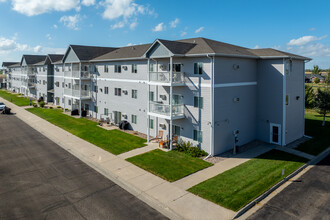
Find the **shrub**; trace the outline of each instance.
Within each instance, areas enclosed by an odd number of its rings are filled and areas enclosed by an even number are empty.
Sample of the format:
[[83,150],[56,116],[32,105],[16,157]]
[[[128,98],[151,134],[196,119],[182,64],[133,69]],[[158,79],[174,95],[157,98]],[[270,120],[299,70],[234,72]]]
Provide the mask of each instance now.
[[192,157],[198,157],[205,156],[208,154],[203,150],[199,149],[199,148],[195,146],[194,147],[192,143],[188,141],[188,142],[181,141],[174,150],[180,152],[184,153]]
[[42,100],[41,102],[39,102],[40,107],[43,108],[44,108],[45,104]]
[[37,104],[36,105],[34,102],[33,107],[38,107]]
[[314,83],[318,84],[319,82],[320,84],[320,79],[319,78],[315,78],[314,81]]
[[53,107],[50,107],[48,108],[53,109]]
[[58,109],[62,108],[60,107],[62,106],[57,106]]

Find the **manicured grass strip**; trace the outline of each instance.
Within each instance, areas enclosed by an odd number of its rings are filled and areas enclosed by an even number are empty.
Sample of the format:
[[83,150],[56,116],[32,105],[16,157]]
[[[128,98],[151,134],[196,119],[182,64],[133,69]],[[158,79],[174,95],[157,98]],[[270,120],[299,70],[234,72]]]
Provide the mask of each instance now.
[[0,96],[5,99],[13,103],[18,106],[29,106],[30,104],[30,100],[28,98],[24,97],[17,97],[20,95],[16,94],[13,94],[1,89],[0,90]]
[[119,130],[106,130],[97,126],[97,122],[92,121],[84,118],[74,118],[67,115],[63,114],[61,110],[55,109],[32,108],[26,110],[48,121],[53,124],[58,126],[67,131],[97,146],[112,153],[117,155],[131,150],[137,148],[145,146],[146,140],[142,138],[123,132]]
[[208,167],[213,165],[212,164],[198,158],[194,158],[183,153],[173,151],[165,152],[161,150],[157,149],[152,151],[139,155],[126,159],[128,161],[162,178],[171,182],[175,181],[200,170]]
[[[276,150],[272,150],[259,156],[212,178],[192,187],[188,191],[222,206],[232,210],[237,211],[256,198],[281,180],[304,164],[307,160],[303,158],[284,152]],[[282,169],[285,168],[285,175],[282,177]]]
[[314,110],[307,110],[306,108],[305,115],[305,134],[313,137],[314,138],[310,140],[299,145],[296,149],[312,155],[317,155],[329,147],[330,147],[330,116],[326,116],[326,122],[325,126],[322,126],[322,123],[323,117]]

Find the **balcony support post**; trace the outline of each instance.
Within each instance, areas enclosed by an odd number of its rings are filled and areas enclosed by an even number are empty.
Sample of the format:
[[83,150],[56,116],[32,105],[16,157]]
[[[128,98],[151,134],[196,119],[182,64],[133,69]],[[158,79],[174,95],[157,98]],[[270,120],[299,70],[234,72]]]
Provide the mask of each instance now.
[[170,125],[169,129],[170,135],[169,133],[170,141],[170,150],[172,150],[173,146],[172,135],[173,137],[172,126],[173,126],[172,123],[173,123],[172,116],[173,107],[172,109],[173,100],[172,102],[173,94],[173,85],[172,87],[173,79],[173,58],[171,55],[170,60],[170,96],[169,100],[170,104]]
[[[151,111],[150,110],[150,83],[149,85],[150,79],[150,58],[148,58],[147,68],[148,74],[148,95],[147,93],[148,101],[147,112]],[[147,122],[147,143],[149,143],[150,139],[150,116],[148,113]]]

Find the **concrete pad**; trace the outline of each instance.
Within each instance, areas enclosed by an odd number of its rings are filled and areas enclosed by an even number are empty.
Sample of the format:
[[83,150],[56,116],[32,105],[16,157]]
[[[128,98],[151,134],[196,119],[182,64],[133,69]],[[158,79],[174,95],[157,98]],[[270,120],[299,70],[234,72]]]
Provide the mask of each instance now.
[[138,155],[154,150],[158,148],[158,143],[156,146],[154,143],[150,143],[149,145],[144,147],[135,149],[118,155],[118,157],[123,158],[121,159],[125,159]]
[[166,181],[154,175],[147,172],[144,174],[131,179],[127,180],[128,183],[142,191],[146,191],[161,184],[166,182]]
[[146,194],[153,197],[159,201],[164,204],[167,204],[172,201],[181,197],[189,192],[186,191],[174,186],[167,182],[165,182],[149,190],[145,191]]
[[[197,219],[195,220],[204,219],[204,220],[211,219],[232,219],[236,213],[231,210],[224,208],[213,203],[209,201],[203,199],[190,193],[189,193],[169,203],[169,208],[176,212],[178,212],[186,219]],[[192,207],[196,207],[197,208],[192,208]]]
[[148,172],[144,170],[137,167],[133,165],[129,166],[127,166],[123,168],[115,170],[113,173],[120,179],[124,180],[124,181],[135,178],[142,175],[147,173]]
[[100,163],[100,166],[104,169],[111,172],[112,174],[114,170],[122,169],[128,166],[132,166],[132,164],[126,161],[121,159],[122,158],[115,158],[117,159],[110,160],[103,163]]

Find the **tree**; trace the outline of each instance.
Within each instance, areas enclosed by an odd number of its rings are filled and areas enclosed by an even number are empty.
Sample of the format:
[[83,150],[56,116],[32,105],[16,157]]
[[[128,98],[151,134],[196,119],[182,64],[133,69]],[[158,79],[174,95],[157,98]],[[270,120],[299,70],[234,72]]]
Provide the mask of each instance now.
[[328,69],[326,79],[325,77],[325,82],[327,85],[328,87],[330,83],[330,69]]
[[318,65],[314,65],[313,68],[312,73],[315,74],[320,74],[321,70],[320,70]]
[[306,84],[305,87],[305,107],[308,108],[313,108],[315,104],[315,95],[313,87]]
[[320,79],[319,78],[315,78],[314,81],[314,83],[318,84],[319,82],[320,84]]
[[330,91],[326,90],[322,90],[319,88],[316,95],[315,101],[315,105],[318,110],[318,114],[319,113],[323,115],[323,119],[322,126],[325,126],[325,120],[326,114],[330,112]]

